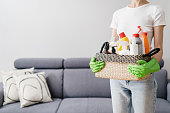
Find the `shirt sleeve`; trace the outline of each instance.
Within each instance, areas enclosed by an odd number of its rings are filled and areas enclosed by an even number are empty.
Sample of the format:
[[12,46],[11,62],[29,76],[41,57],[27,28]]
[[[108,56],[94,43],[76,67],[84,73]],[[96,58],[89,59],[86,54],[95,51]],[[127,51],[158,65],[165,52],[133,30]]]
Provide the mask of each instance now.
[[154,21],[153,26],[156,27],[154,26],[165,25],[166,27],[165,14],[165,13],[163,9],[159,7],[159,9],[158,7],[154,16]]
[[118,23],[117,15],[117,11],[115,11],[113,15],[111,23],[110,28],[114,28],[117,29]]

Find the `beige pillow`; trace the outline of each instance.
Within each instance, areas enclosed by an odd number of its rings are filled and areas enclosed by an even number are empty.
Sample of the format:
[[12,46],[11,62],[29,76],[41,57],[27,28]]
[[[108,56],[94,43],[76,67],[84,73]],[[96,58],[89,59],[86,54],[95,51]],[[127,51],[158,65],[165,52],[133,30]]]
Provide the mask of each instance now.
[[14,70],[6,72],[1,72],[0,74],[2,78],[4,93],[4,100],[3,105],[10,104],[8,103],[13,103],[19,101],[19,99],[18,90],[16,85],[15,80],[12,75],[19,75],[32,74],[34,70],[34,68],[29,68],[31,69],[26,69]]
[[50,102],[52,101],[50,92],[49,91],[46,81],[45,77],[45,73],[44,72],[40,72],[40,73],[31,74],[27,75],[13,75],[13,76],[15,79],[17,86],[19,94],[20,100],[20,106],[21,108],[38,103],[43,102]]

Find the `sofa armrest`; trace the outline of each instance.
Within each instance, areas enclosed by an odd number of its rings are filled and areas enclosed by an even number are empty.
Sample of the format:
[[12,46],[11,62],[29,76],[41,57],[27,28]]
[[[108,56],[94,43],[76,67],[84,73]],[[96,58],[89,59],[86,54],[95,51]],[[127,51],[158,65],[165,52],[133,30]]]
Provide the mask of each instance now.
[[164,60],[162,58],[159,63],[161,70],[164,66]]
[[0,83],[0,107],[3,106],[3,99],[4,95],[3,90],[3,85],[1,81]]
[[170,103],[170,80],[168,80],[167,89],[167,99]]

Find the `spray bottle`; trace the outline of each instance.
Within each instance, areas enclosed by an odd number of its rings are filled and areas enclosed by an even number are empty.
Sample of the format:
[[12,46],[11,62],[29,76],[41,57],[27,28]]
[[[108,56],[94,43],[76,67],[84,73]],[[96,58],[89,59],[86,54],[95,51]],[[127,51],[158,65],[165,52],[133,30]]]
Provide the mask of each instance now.
[[130,41],[130,55],[138,55],[143,54],[143,47],[141,38],[139,38],[139,32],[141,31],[141,27],[139,26],[138,25],[139,30],[138,33],[132,35],[132,39]]
[[145,48],[144,53],[148,53],[150,49],[150,47],[147,36],[147,32],[143,32],[142,34],[142,38],[141,36],[143,42],[144,48],[144,50]]

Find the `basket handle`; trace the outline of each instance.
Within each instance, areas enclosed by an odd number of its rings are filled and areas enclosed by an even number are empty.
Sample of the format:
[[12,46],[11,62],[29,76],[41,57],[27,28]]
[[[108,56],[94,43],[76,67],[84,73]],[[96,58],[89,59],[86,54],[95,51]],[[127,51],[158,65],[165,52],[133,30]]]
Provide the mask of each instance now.
[[160,48],[156,48],[147,53],[142,56],[145,57],[147,56],[150,57],[156,54],[160,51]]
[[104,42],[101,48],[100,52],[101,54],[104,48],[104,47],[108,47],[106,48],[108,51],[109,47],[109,42]]

